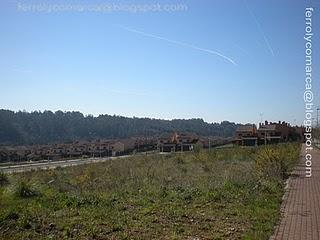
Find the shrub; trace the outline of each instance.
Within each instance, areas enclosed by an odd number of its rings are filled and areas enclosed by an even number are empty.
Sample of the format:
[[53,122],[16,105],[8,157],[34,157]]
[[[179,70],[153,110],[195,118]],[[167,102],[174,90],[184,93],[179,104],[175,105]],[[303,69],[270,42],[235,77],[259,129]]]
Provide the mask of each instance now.
[[4,219],[7,220],[18,220],[19,218],[19,214],[15,211],[10,211],[5,215]]
[[7,175],[4,173],[0,172],[0,186],[3,186],[9,183],[9,181]]
[[275,146],[268,146],[263,148],[257,152],[256,157],[256,173],[260,179],[285,179],[296,163],[298,159],[300,149],[299,144],[283,144]]
[[261,178],[274,178],[281,177],[282,173],[281,165],[281,161],[279,153],[273,149],[268,148],[264,148],[264,149],[258,152],[256,158],[256,171],[260,179]]
[[29,184],[23,181],[22,181],[18,183],[15,190],[15,195],[18,197],[22,198],[26,198],[33,197],[38,195],[38,192],[33,189],[32,188]]

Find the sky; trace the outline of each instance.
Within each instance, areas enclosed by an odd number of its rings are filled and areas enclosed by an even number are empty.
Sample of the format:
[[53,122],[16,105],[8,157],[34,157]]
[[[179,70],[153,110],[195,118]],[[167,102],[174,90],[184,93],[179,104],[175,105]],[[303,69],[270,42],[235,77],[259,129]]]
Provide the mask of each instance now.
[[[319,29],[320,1],[284,0],[235,0],[125,1],[121,0],[87,1],[22,1],[2,0],[0,4],[0,108],[13,110],[40,111],[47,110],[80,111],[85,114],[97,115],[102,114],[168,119],[181,118],[202,118],[208,122],[218,122],[226,120],[239,123],[258,123],[260,119],[272,121],[284,120],[294,124],[301,124],[304,118],[305,56],[304,34],[305,30],[305,7],[310,6],[315,8],[313,19],[314,36],[313,43],[313,78],[314,106],[320,106],[320,98],[319,67],[320,39],[315,29]],[[112,11],[90,8],[98,6],[113,7]],[[179,3],[182,10],[174,11]],[[61,10],[66,5],[74,8]],[[78,7],[87,7],[80,11]],[[171,11],[162,9],[170,7]]]

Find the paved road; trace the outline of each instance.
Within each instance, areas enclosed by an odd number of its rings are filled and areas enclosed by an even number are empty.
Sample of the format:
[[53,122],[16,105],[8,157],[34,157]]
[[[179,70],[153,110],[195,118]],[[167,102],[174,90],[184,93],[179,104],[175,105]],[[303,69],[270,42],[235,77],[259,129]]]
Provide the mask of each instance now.
[[320,240],[320,150],[315,148],[312,152],[312,176],[309,178],[306,177],[305,166],[305,151],[303,146],[301,154],[301,159],[299,164],[295,170],[293,176],[289,179],[287,192],[282,205],[282,217],[280,223],[277,227],[274,234],[269,240]]
[[62,167],[73,166],[82,164],[86,164],[98,162],[103,162],[111,159],[125,157],[129,157],[127,156],[120,156],[122,157],[118,157],[98,158],[76,159],[61,161],[63,160],[57,161],[51,161],[35,163],[28,163],[16,165],[5,166],[1,166],[0,169],[1,172],[9,173],[16,172],[22,172],[41,169],[52,169],[58,167]]
[[[22,172],[41,169],[53,169],[59,167],[65,167],[91,163],[104,162],[113,159],[118,159],[130,157],[135,156],[133,155],[123,155],[125,156],[111,157],[97,158],[75,159],[62,161],[62,160],[58,161],[36,162],[32,163],[28,163],[16,165],[4,166],[0,166],[0,172],[10,173],[17,172]],[[146,155],[145,151],[144,153],[140,153],[136,155]],[[159,154],[159,153],[154,153],[152,152],[153,153],[148,153],[148,155],[155,154]],[[165,154],[167,153],[161,153],[160,154]]]

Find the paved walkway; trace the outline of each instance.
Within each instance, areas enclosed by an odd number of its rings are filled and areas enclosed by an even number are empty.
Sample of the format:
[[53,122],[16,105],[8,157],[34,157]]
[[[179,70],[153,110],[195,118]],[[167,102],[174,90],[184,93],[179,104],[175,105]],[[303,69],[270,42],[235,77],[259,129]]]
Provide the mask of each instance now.
[[320,150],[316,149],[312,150],[312,177],[306,179],[304,156],[305,152],[303,146],[301,154],[302,155],[300,163],[297,167],[293,175],[289,180],[288,187],[282,207],[282,219],[274,234],[270,239],[273,240],[320,240]]

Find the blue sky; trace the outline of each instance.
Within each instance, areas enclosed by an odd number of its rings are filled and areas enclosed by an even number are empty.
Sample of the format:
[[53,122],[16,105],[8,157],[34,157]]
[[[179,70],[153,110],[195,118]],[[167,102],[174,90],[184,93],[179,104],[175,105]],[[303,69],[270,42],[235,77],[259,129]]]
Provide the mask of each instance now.
[[[268,1],[239,0],[139,1],[67,1],[68,4],[81,4],[88,5],[117,3],[128,4],[185,4],[188,10],[171,12],[129,12],[121,11],[107,12],[75,11],[53,12],[22,11],[17,8],[18,4],[50,4],[54,1],[13,1],[5,0],[0,2],[0,81],[1,87],[0,108],[15,110],[77,110],[87,114],[104,114],[171,119],[176,118],[201,118],[209,122],[217,122],[225,120],[244,123],[249,122],[259,122],[261,112],[264,119],[275,121],[286,120],[292,123],[300,124],[303,120],[304,62],[304,12],[306,6],[314,6],[314,30],[319,27],[319,1],[268,0]],[[318,93],[320,92],[319,69],[314,67],[313,74],[314,81],[315,105],[320,105]],[[319,66],[319,36],[313,39],[313,66]],[[62,0],[55,4],[66,4]]]

